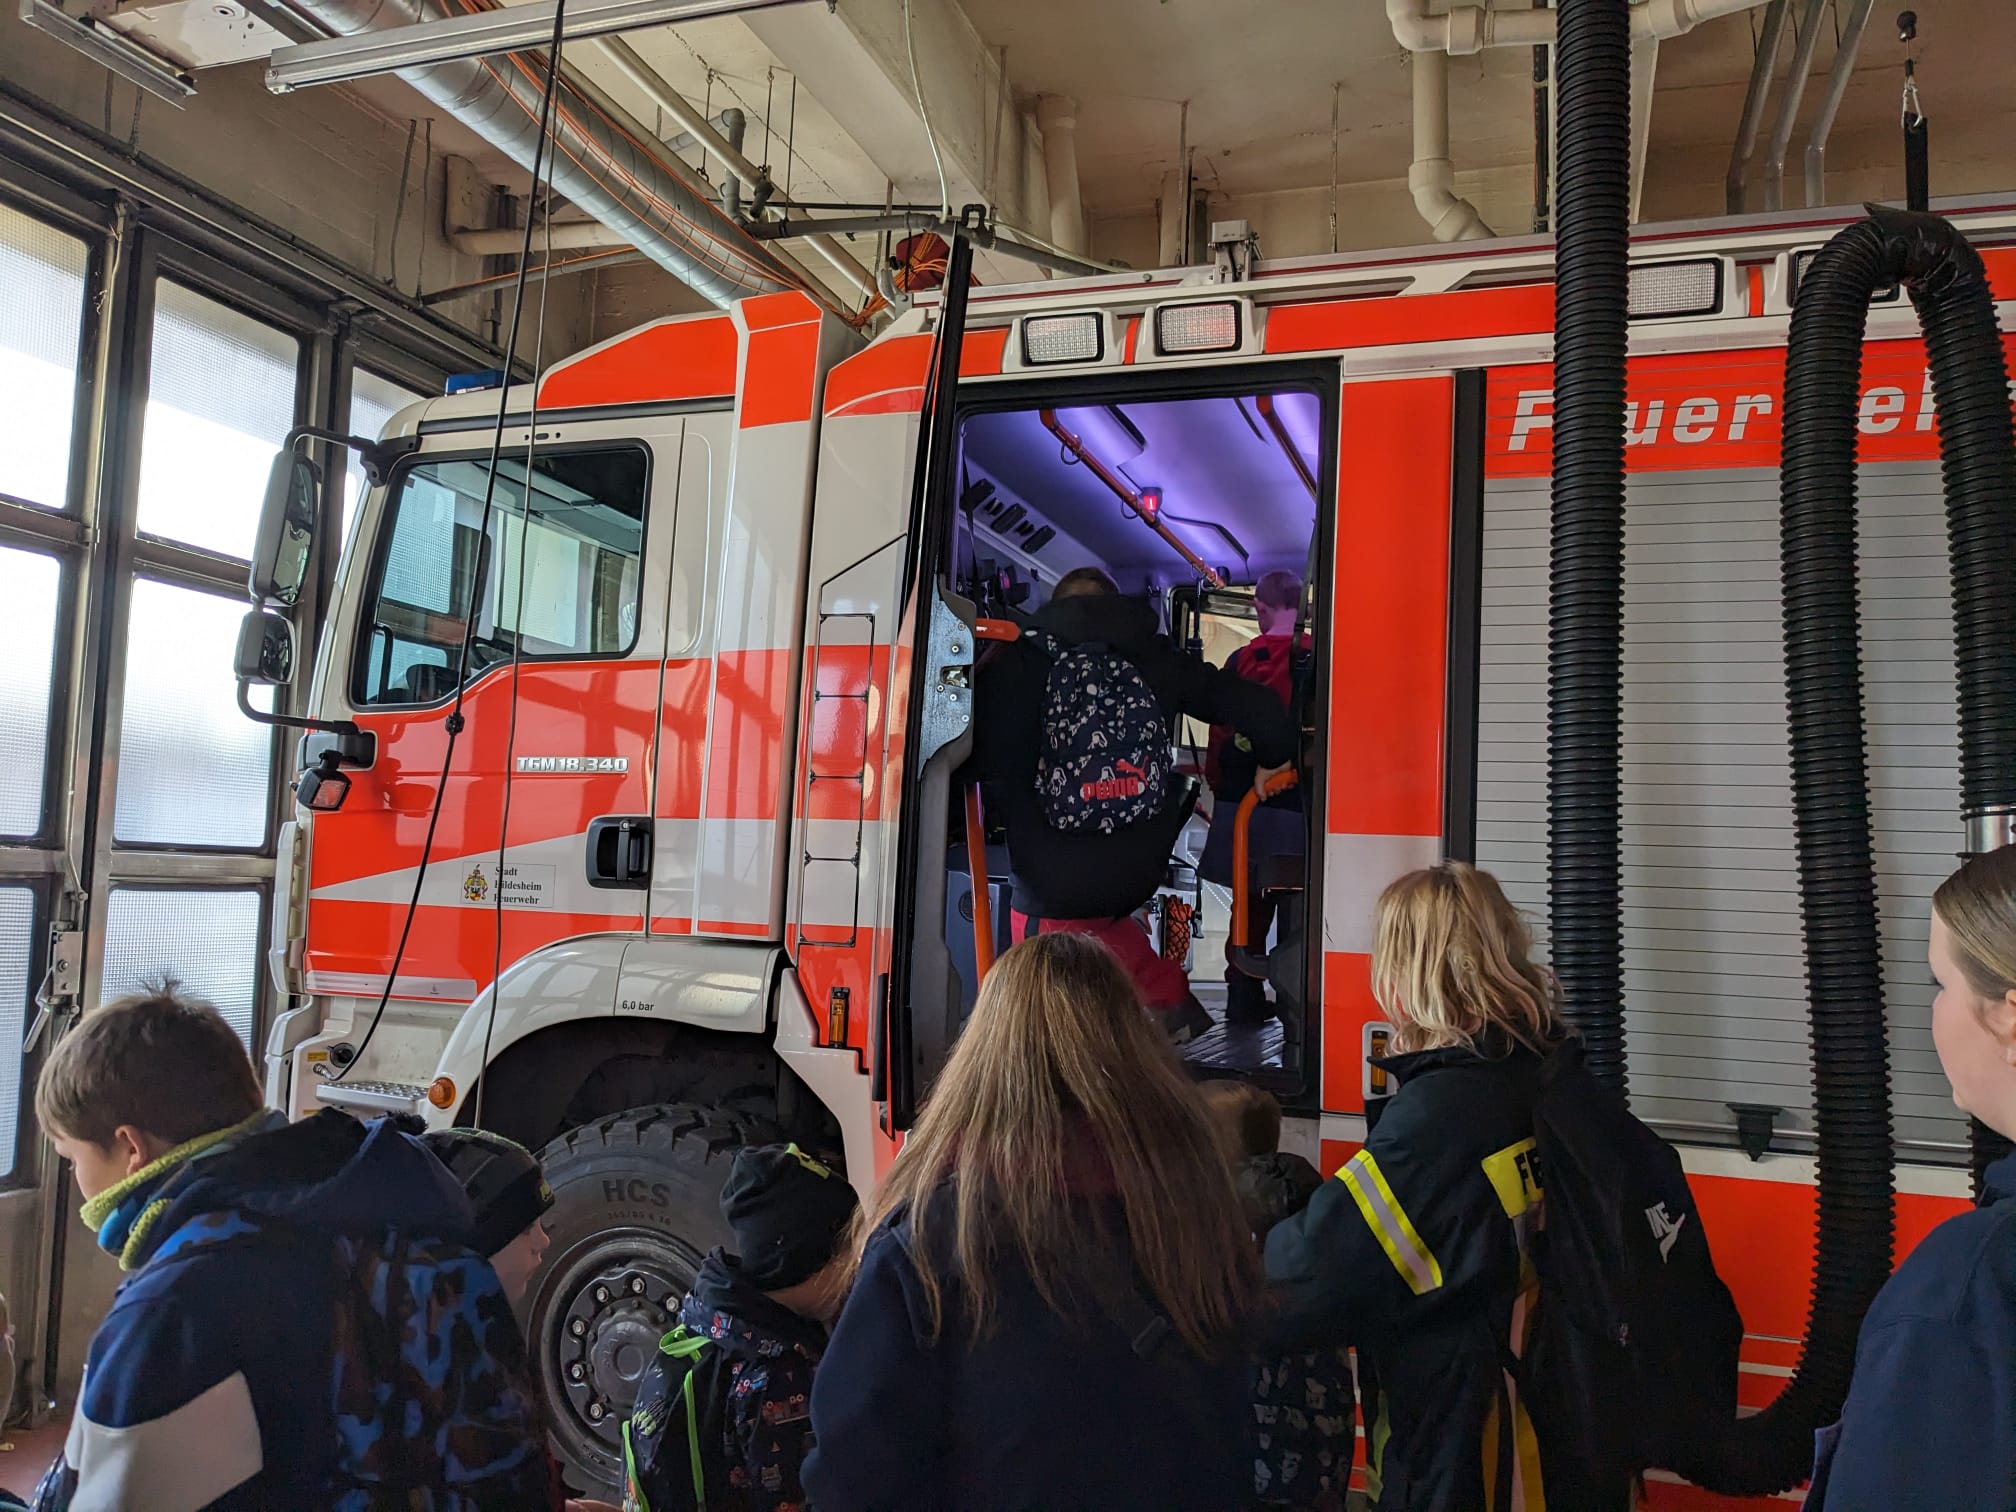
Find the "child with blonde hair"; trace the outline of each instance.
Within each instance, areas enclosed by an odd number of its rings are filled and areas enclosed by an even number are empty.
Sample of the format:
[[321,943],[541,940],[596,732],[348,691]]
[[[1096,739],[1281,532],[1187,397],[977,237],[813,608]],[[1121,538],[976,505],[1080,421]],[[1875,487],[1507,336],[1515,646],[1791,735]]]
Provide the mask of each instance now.
[[1452,860],[1405,876],[1386,889],[1377,903],[1371,983],[1400,1052],[1378,1063],[1399,1085],[1362,1148],[1300,1213],[1274,1228],[1265,1247],[1271,1302],[1262,1343],[1279,1352],[1352,1344],[1372,1367],[1378,1390],[1365,1403],[1370,1465],[1381,1512],[1455,1512],[1543,1503],[1584,1508],[1624,1507],[1629,1485],[1596,1485],[1581,1465],[1539,1441],[1509,1369],[1536,1286],[1529,1248],[1542,1196],[1532,1119],[1548,1058],[1570,1038],[1551,975],[1530,959],[1530,934],[1493,876]]
[[[1859,1512],[1863,1509],[2009,1506],[2016,1483],[2016,1436],[2009,1427],[2016,1398],[2016,1156],[2003,1156],[1983,1173],[1980,1207],[1941,1223],[1919,1243],[1880,1291],[1861,1325],[1852,1384],[1839,1423],[1823,1430],[1806,1505],[1815,1512]],[[1927,956],[1939,989],[1931,1007],[1931,1035],[1957,1107],[2006,1137],[2016,1135],[2016,846],[1977,855],[1947,879],[1934,894]]]

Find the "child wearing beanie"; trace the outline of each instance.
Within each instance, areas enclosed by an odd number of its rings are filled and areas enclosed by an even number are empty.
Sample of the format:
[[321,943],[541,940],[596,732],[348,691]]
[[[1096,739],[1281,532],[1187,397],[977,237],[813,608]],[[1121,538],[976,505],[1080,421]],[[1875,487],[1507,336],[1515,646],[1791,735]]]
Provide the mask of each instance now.
[[425,1133],[421,1139],[463,1187],[471,1202],[477,1224],[471,1246],[490,1260],[508,1299],[518,1305],[543,1258],[549,1238],[542,1221],[555,1202],[537,1157],[511,1139],[477,1128],[450,1128]]
[[812,1446],[809,1400],[814,1374],[841,1299],[836,1256],[857,1212],[857,1198],[845,1177],[789,1144],[744,1149],[736,1157],[721,1199],[722,1212],[735,1238],[736,1254],[717,1249],[706,1257],[646,1377],[624,1434],[627,1506],[664,1512],[703,1506],[709,1512],[799,1512],[806,1504],[799,1471]]

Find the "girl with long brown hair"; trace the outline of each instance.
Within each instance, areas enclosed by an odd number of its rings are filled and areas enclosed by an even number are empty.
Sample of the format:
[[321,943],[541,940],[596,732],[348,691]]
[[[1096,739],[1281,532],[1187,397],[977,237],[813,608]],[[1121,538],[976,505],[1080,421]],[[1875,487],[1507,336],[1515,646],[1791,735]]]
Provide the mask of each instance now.
[[805,1468],[805,1488],[821,1512],[989,1512],[994,1509],[1155,1507],[1160,1512],[1234,1512],[1249,1492],[1245,1428],[1247,1369],[1239,1344],[1259,1275],[1222,1139],[1117,961],[1097,942],[1072,934],[1043,934],[1008,951],[990,971],[970,1022],[862,1225],[852,1289],[825,1356],[811,1402],[818,1446]]

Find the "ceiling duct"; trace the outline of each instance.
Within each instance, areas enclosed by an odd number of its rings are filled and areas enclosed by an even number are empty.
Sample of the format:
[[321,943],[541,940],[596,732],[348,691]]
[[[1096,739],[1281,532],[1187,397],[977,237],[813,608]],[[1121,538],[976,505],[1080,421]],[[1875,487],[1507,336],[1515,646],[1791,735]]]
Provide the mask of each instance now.
[[[555,113],[551,188],[719,306],[750,294],[773,291],[799,281],[731,223],[646,145],[653,140],[647,129],[626,130],[561,71]],[[544,68],[527,54],[459,60],[400,71],[399,77],[530,172],[538,142]],[[347,36],[435,20],[444,14],[425,0],[298,0],[299,10],[338,35]]]

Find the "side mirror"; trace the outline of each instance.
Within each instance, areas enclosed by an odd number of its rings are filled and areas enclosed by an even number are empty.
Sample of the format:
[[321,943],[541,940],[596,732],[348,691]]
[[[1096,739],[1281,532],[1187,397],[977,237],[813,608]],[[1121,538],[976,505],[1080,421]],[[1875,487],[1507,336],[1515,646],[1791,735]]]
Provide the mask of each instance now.
[[261,512],[248,581],[250,595],[256,602],[275,602],[290,608],[298,601],[312,556],[317,523],[320,470],[290,447],[281,451],[274,459]]
[[234,673],[241,683],[277,686],[287,686],[293,680],[295,651],[292,626],[285,618],[264,608],[254,608],[242,621],[234,657]]

